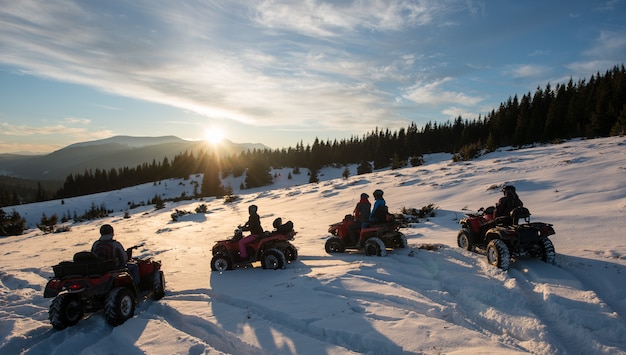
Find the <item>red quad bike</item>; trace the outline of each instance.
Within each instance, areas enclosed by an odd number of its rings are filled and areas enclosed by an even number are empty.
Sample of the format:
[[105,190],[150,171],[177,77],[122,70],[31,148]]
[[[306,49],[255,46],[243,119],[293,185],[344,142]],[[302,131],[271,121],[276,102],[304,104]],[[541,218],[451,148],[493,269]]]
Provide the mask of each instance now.
[[[138,264],[140,280],[139,285],[134,282],[127,267],[116,268],[113,260],[104,260],[89,251],[75,253],[72,261],[65,261],[53,266],[54,276],[48,282],[44,291],[44,298],[54,298],[49,308],[49,320],[54,328],[60,330],[78,323],[83,317],[86,312],[95,312],[103,308],[105,320],[113,326],[120,325],[133,316],[136,304],[141,299],[151,297],[156,300],[163,298],[165,293],[164,275],[161,269],[161,262],[150,259],[131,258]],[[127,249],[128,256],[132,257],[132,250],[144,245],[140,244]]]
[[298,255],[296,247],[289,241],[294,239],[297,233],[293,229],[293,224],[291,221],[281,224],[281,219],[277,218],[273,224],[275,229],[271,232],[266,232],[255,240],[246,245],[246,249],[249,257],[245,260],[240,257],[238,242],[244,236],[240,225],[234,232],[234,236],[230,239],[217,241],[212,249],[211,271],[220,271],[231,270],[236,267],[244,266],[260,260],[263,269],[283,269],[288,262],[296,261]]
[[470,213],[460,221],[461,227],[457,238],[458,246],[469,251],[475,251],[479,249],[486,251],[487,257],[489,263],[504,270],[509,269],[511,259],[524,256],[538,258],[547,263],[555,263],[555,250],[549,236],[556,234],[552,224],[540,222],[530,222],[530,213],[528,209],[523,207],[514,208],[509,217],[493,219],[494,206],[483,209],[479,209],[477,213]]
[[375,224],[360,230],[360,236],[359,240],[356,244],[351,241],[349,235],[349,227],[354,221],[353,215],[345,215],[344,219],[340,222],[330,225],[328,232],[333,235],[326,240],[325,247],[326,252],[330,254],[337,253],[342,253],[349,249],[357,250],[364,248],[365,255],[372,256],[385,256],[388,249],[407,248],[407,240],[405,235],[399,231],[400,223],[394,220],[383,224]]

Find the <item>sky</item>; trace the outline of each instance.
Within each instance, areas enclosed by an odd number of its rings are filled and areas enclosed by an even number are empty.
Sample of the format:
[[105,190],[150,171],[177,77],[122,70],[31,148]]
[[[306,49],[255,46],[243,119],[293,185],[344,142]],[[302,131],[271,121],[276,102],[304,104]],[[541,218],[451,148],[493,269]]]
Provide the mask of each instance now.
[[626,0],[588,1],[361,0],[349,1],[250,1],[246,0],[220,1],[57,1],[53,2],[0,0],[0,153],[48,153],[74,143],[106,138],[116,135],[155,136],[173,135],[190,141],[222,136],[236,143],[262,143],[272,148],[294,147],[297,143],[312,144],[316,137],[322,140],[347,139],[381,128],[397,130],[413,123],[420,127],[429,122],[445,122],[456,118],[475,119],[496,108],[510,97],[535,91],[539,87],[583,79],[626,62]]
[[[195,355],[208,354],[297,355],[418,355],[513,354],[558,355],[587,354],[626,355],[626,248],[623,222],[626,215],[626,137],[617,136],[516,149],[502,148],[468,162],[452,162],[452,154],[425,154],[423,165],[356,175],[357,165],[350,165],[351,176],[342,179],[343,167],[326,167],[320,170],[320,183],[308,183],[307,170],[288,178],[291,168],[273,170],[274,184],[259,188],[239,190],[243,177],[225,177],[239,199],[226,205],[223,199],[208,198],[168,202],[158,211],[150,204],[128,210],[128,202],[148,201],[157,194],[165,199],[192,195],[195,183],[202,184],[202,175],[145,184],[87,196],[15,206],[15,210],[27,219],[29,229],[21,236],[0,237],[0,353],[29,355],[106,354]],[[60,331],[53,330],[47,315],[52,299],[43,297],[44,287],[53,274],[52,266],[90,248],[104,223],[113,225],[116,239],[127,248],[144,242],[132,255],[161,261],[166,285],[165,298],[138,303],[133,317],[117,327],[108,326],[102,311],[87,314],[78,324]],[[515,258],[507,272],[489,264],[484,252],[471,252],[457,246],[461,217],[493,204],[502,196],[501,185],[512,183],[531,214],[530,222],[552,223],[556,233],[550,237],[556,252],[554,264],[527,257]],[[363,250],[329,254],[325,250],[329,226],[352,212],[361,192],[371,193],[382,188],[390,213],[434,204],[435,216],[420,219],[399,230],[407,237],[408,248],[386,250],[386,256],[365,256]],[[269,231],[275,218],[293,222],[298,258],[280,270],[264,270],[258,260],[249,266],[221,272],[211,272],[212,246],[219,240],[229,239],[237,225],[247,221],[249,204],[257,204],[262,226]],[[47,216],[86,211],[93,205],[106,205],[111,215],[97,220],[62,224],[66,232],[45,234],[35,227],[44,212]],[[171,215],[179,211],[191,212],[173,221]],[[192,212],[204,203],[207,213]]]

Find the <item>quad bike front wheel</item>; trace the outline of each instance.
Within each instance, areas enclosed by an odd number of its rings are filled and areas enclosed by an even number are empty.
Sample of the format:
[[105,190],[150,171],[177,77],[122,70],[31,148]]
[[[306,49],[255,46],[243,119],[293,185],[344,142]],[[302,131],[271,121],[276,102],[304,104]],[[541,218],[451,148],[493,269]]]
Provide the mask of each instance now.
[[404,249],[404,248],[408,248],[408,243],[407,238],[404,234],[400,233],[397,234],[395,241],[396,247]]
[[77,294],[63,293],[54,298],[50,306],[49,313],[49,318],[50,322],[55,329],[60,330],[64,329],[67,327],[77,324],[84,316],[84,309]]
[[165,294],[165,286],[164,275],[163,271],[159,270],[157,270],[154,274],[153,279],[153,283],[152,298],[155,300],[159,300],[163,298]]
[[555,255],[556,255],[554,246],[550,239],[546,238],[545,238],[540,241],[541,256],[541,260],[545,262],[550,264],[554,264],[556,259]]
[[339,237],[335,236],[328,238],[325,244],[325,250],[328,254],[341,253],[345,252],[345,246],[343,242]]
[[490,264],[500,268],[505,271],[509,269],[510,263],[510,255],[509,250],[506,244],[502,240],[498,239],[494,239],[489,242],[487,249],[487,257]]
[[287,262],[291,262],[296,260],[298,256],[298,252],[295,246],[291,245],[288,245],[283,251],[284,254]]
[[285,256],[280,250],[273,248],[267,250],[262,254],[261,259],[261,264],[263,269],[271,269],[275,270],[279,269],[283,269],[286,263]]
[[368,256],[386,256],[386,247],[382,240],[376,237],[370,237],[365,243],[365,254]]
[[135,307],[135,298],[132,292],[127,287],[120,287],[113,289],[107,297],[104,308],[104,314],[107,322],[113,326],[117,326],[122,324],[134,315]]
[[222,271],[231,270],[233,267],[232,261],[230,257],[224,254],[220,253],[214,255],[211,261],[211,270],[214,271]]
[[457,243],[460,248],[470,251],[473,251],[473,246],[470,240],[470,238],[467,230],[463,229],[459,233],[457,237]]

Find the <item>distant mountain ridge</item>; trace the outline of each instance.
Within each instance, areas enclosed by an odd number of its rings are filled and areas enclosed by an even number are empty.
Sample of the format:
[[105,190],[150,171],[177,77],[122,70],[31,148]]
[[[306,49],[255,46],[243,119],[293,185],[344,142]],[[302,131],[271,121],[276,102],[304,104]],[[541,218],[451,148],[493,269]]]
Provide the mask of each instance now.
[[113,168],[135,167],[144,163],[161,162],[166,156],[170,161],[176,156],[186,151],[196,153],[201,151],[210,152],[215,151],[220,155],[238,154],[242,151],[257,149],[269,149],[266,145],[249,143],[240,144],[225,140],[215,147],[203,141],[189,141],[173,136],[149,137],[115,136],[106,139],[75,143],[46,155],[26,156],[14,155],[0,155],[0,175],[4,175],[36,180],[63,180],[70,174],[82,173],[86,170],[98,169],[107,171]]
[[113,143],[124,145],[135,148],[166,143],[177,143],[188,142],[175,136],[146,137],[139,137],[120,135],[104,139],[99,140],[75,143],[64,148],[64,149],[106,144]]

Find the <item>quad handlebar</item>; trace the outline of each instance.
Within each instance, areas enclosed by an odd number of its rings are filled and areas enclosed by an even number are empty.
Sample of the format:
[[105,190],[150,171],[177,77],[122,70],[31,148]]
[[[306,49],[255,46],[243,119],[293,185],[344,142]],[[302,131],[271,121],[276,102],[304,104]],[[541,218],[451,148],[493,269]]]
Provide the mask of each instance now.
[[126,249],[126,252],[129,260],[130,259],[132,258],[132,251],[135,249],[137,249],[145,245],[145,243],[141,243],[130,247]]

